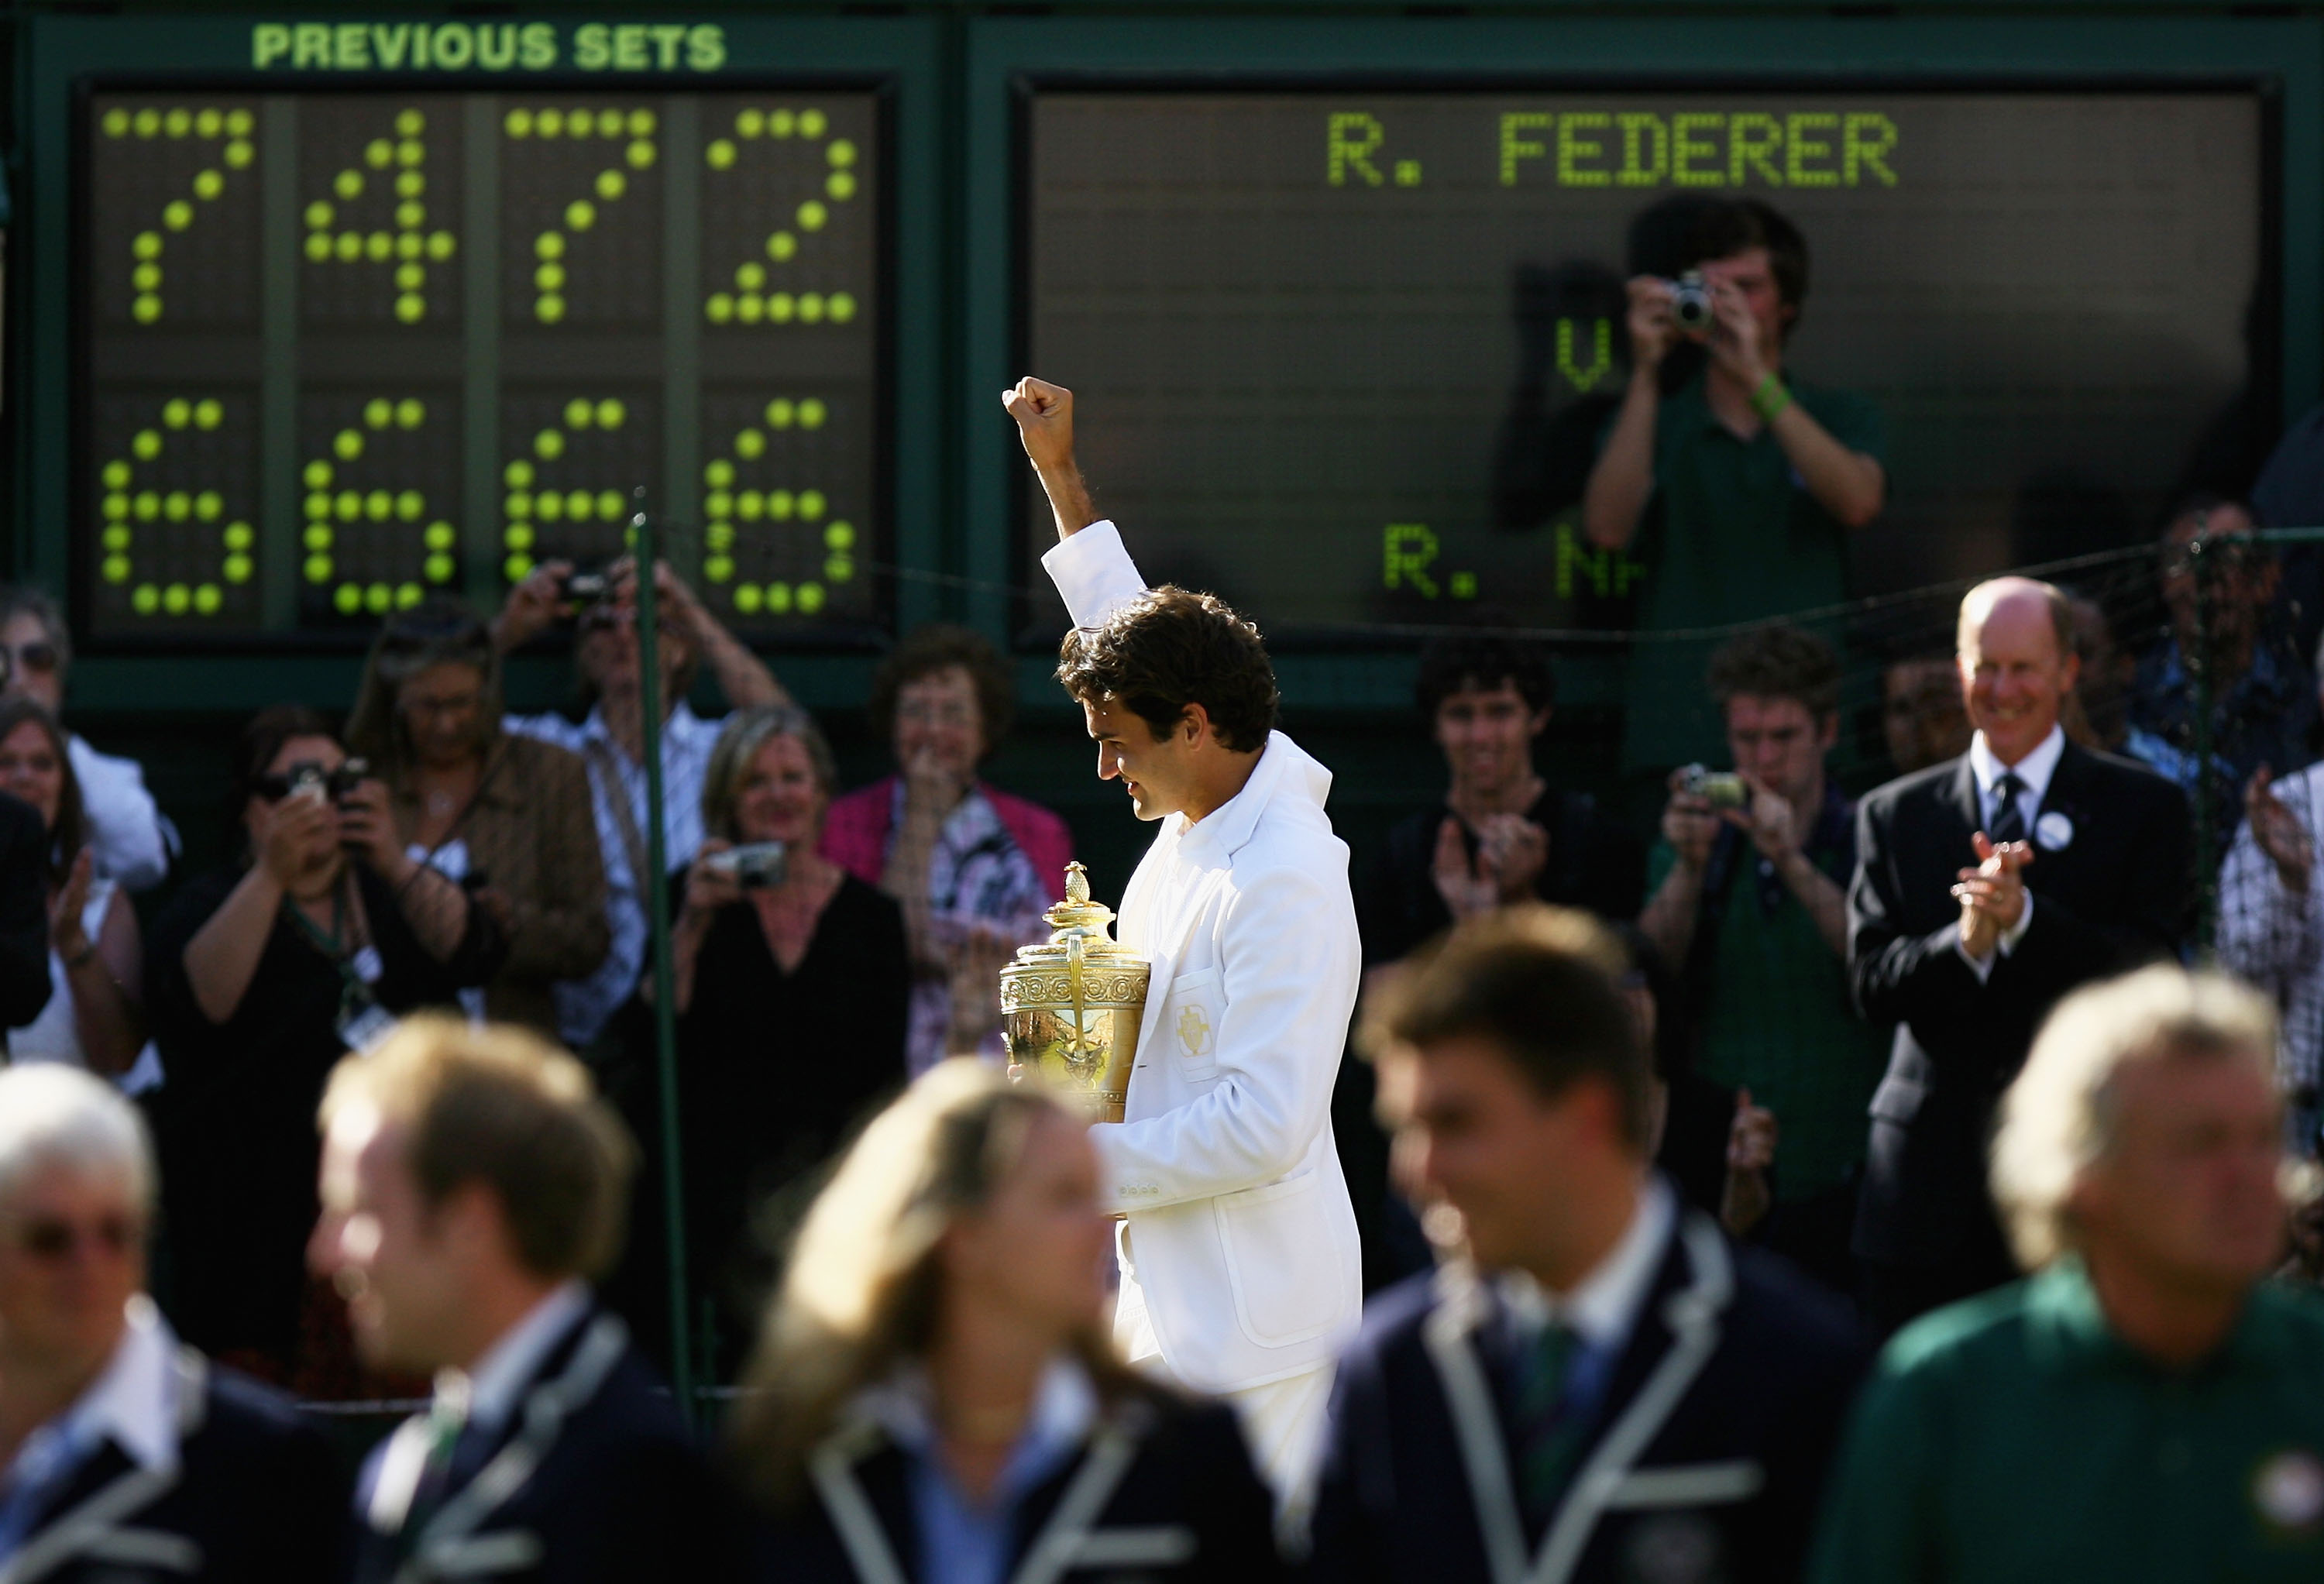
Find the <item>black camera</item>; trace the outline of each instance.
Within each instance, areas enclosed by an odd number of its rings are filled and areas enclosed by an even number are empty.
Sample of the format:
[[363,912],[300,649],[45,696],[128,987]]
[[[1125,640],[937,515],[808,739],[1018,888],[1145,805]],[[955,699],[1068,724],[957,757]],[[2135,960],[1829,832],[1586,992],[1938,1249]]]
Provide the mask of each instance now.
[[1671,306],[1674,321],[1683,332],[1695,333],[1709,330],[1714,318],[1711,288],[1699,271],[1688,271],[1672,284]]
[[370,775],[367,761],[361,758],[348,758],[336,769],[327,769],[321,762],[310,760],[294,761],[288,769],[284,778],[288,796],[310,796],[337,802]]
[[787,873],[787,847],[783,842],[770,841],[742,844],[708,856],[704,862],[711,870],[732,878],[743,889],[764,889],[781,883]]
[[610,579],[601,571],[577,571],[566,577],[562,592],[565,612],[568,619],[577,618],[591,607],[604,602],[610,592]]

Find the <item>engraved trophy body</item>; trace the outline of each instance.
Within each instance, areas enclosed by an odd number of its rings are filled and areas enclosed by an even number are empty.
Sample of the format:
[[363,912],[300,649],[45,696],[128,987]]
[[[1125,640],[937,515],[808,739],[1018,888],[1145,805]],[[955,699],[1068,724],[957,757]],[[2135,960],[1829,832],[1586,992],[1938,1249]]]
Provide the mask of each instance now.
[[1022,947],[1000,978],[1002,1031],[1013,1077],[1038,1073],[1082,1100],[1093,1121],[1122,1121],[1151,969],[1148,959],[1111,939],[1111,910],[1092,900],[1084,865],[1074,861],[1067,868],[1065,899],[1043,915],[1055,932],[1047,943]]

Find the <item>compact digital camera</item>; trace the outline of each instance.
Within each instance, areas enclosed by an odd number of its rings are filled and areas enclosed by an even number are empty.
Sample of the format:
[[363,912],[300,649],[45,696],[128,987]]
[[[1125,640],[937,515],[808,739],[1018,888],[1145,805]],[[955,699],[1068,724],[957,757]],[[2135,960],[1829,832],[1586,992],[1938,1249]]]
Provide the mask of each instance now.
[[770,841],[742,844],[709,856],[704,862],[712,871],[731,877],[744,889],[761,889],[779,884],[787,873],[787,846],[783,842]]

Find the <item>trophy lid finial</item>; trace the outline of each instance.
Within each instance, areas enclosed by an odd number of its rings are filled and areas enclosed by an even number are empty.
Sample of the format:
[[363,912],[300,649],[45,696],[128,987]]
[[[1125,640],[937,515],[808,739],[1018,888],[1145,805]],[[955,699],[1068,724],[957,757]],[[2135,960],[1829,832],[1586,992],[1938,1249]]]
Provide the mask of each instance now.
[[1084,866],[1076,860],[1067,865],[1065,883],[1065,901],[1074,904],[1086,904],[1092,898]]

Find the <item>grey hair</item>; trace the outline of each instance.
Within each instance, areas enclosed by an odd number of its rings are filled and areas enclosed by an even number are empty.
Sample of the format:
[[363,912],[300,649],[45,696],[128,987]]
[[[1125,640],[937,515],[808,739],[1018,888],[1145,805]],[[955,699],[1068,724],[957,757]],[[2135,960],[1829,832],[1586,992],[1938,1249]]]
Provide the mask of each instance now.
[[138,1109],[105,1081],[64,1063],[26,1063],[0,1071],[0,1204],[5,1204],[37,1171],[61,1165],[88,1174],[113,1177],[125,1182],[141,1209],[150,1209],[154,1196],[156,1171],[152,1140]]
[[735,824],[736,806],[752,763],[768,741],[785,735],[798,740],[806,751],[826,802],[837,795],[838,782],[835,760],[823,733],[808,711],[793,705],[769,705],[737,710],[729,715],[714,748],[704,775],[701,808],[705,833],[731,841],[740,839]]
[[2052,1261],[2077,1244],[2068,1202],[2083,1174],[2110,1150],[2116,1128],[2119,1076],[2135,1064],[2181,1057],[2245,1056],[2273,1074],[2278,1021],[2269,999],[2231,977],[2162,963],[2077,990],[2063,999],[2043,1025],[2024,1068],[2005,1096],[1990,1162],[1990,1184],[2018,1262],[2029,1271]]
[[19,615],[30,615],[42,623],[47,639],[57,649],[60,676],[69,669],[73,658],[69,627],[60,604],[49,592],[32,585],[0,584],[0,627]]

